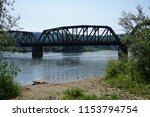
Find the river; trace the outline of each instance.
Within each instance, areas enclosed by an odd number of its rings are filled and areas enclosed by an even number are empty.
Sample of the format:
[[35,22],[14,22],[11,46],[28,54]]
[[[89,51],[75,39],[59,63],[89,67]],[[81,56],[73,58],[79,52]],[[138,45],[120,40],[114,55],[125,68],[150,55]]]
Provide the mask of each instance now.
[[46,80],[51,83],[62,82],[72,80],[82,79],[86,79],[98,77],[103,77],[106,71],[106,67],[109,61],[113,59],[117,59],[118,57],[118,51],[101,51],[97,52],[93,52],[75,53],[59,53],[45,52],[44,55],[43,59],[32,59],[31,54],[32,53],[11,53],[6,55],[4,60],[5,62],[14,63],[18,66],[21,71],[21,73],[20,71],[15,79],[15,80],[22,85],[31,85],[33,80]]

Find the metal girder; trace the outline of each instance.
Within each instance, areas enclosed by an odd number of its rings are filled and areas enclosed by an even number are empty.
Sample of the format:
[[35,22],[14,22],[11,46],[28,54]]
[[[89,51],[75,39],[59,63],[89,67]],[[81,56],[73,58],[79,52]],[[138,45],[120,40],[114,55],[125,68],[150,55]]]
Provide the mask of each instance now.
[[19,46],[32,46],[33,44],[37,44],[37,39],[35,37],[32,32],[22,31],[9,31],[9,32],[12,37],[13,38],[14,38]]
[[34,36],[32,32],[22,31],[9,31],[12,35],[17,41],[17,43],[21,46],[54,46],[73,45],[77,46],[92,45],[120,45],[120,43],[121,43],[119,38],[112,29],[111,27],[106,26],[88,25],[79,25],[77,26],[67,26],[55,28],[44,30],[38,39]]
[[38,41],[40,45],[47,46],[53,46],[74,45],[78,46],[83,45],[120,45],[120,43],[121,43],[119,38],[112,29],[111,27],[105,26],[87,25],[80,25],[76,26],[67,26],[55,28],[49,29],[48,30],[44,30],[40,37]]

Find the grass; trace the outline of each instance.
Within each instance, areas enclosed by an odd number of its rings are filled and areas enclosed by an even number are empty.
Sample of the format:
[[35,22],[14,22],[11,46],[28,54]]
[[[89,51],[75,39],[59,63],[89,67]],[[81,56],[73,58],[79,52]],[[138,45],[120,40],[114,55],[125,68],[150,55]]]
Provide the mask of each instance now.
[[131,81],[131,80],[120,77],[120,78],[113,79],[109,79],[109,81],[107,78],[106,82],[107,82],[113,87],[126,90],[132,94],[135,94],[133,95],[144,97],[150,99],[150,85],[141,83],[136,83],[135,81]]
[[72,89],[68,89],[63,92],[63,100],[115,100],[120,99],[116,96],[118,95],[106,95],[99,97],[93,94],[89,95],[90,94],[85,94],[83,90],[79,88],[70,88]]
[[106,77],[105,78],[106,82],[110,84],[112,86],[120,89],[124,89],[128,91],[132,94],[134,94],[138,96],[145,97],[148,99],[150,99],[150,84],[145,83],[142,79],[142,76],[139,71],[135,61],[129,60],[128,62],[118,61],[111,61],[107,69]]

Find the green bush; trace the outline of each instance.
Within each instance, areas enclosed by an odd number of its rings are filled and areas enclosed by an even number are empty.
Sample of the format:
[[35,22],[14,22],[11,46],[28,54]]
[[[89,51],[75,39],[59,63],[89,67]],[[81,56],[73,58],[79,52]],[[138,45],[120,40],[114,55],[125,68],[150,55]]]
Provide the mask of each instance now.
[[84,91],[79,88],[72,88],[70,89],[65,90],[63,94],[64,94],[63,97],[64,100],[115,100],[119,99],[117,95],[106,95],[99,97],[95,96],[97,95],[91,94],[93,95],[86,94],[83,92]]
[[18,83],[14,81],[15,76],[16,76],[19,69],[14,65],[13,64],[7,65],[9,64],[5,64],[1,62],[0,65],[0,99],[9,99],[14,98],[19,95],[20,95],[21,91],[21,87]]
[[125,43],[127,44],[128,48],[128,49],[131,53],[133,59],[134,58],[137,62],[138,69],[139,68],[141,68],[137,71],[142,75],[142,79],[148,84],[150,83],[150,15],[146,15],[143,10],[143,9],[139,4],[136,8],[136,13],[128,12],[122,12],[121,17],[119,19],[119,25],[121,25],[124,29],[126,33],[126,39]]
[[[143,75],[142,76],[145,81],[145,82],[150,83],[150,29],[149,27],[147,28],[142,29],[142,32],[141,29],[137,30],[135,35],[129,37],[129,39],[131,42],[130,48],[131,52],[131,53],[136,60],[138,61],[137,64],[140,69],[139,68],[139,72]],[[150,24],[150,19],[149,22]]]
[[106,70],[106,74],[105,77],[108,78],[116,78],[118,74],[119,75],[124,74],[126,69],[126,65],[127,67],[126,63],[125,65],[123,61],[117,61],[114,60],[110,61],[108,65]]
[[95,95],[94,94],[90,95],[86,94],[87,95],[83,94],[85,95],[80,98],[82,100],[100,100],[98,99],[100,98]]
[[137,94],[143,96],[145,95],[146,97],[150,98],[150,96],[148,96],[150,91],[149,84],[146,84],[144,81],[139,68],[138,65],[137,61],[132,59],[131,59],[126,62],[121,61],[117,60],[115,61],[111,61],[107,68],[106,77],[105,75],[106,81],[107,81],[113,86],[120,88],[126,89],[130,91],[132,93]]
[[139,83],[143,82],[141,73],[139,72],[139,68],[137,62],[135,60],[131,59],[126,62],[124,61],[115,60],[117,61],[111,61],[108,65],[107,70],[106,68],[106,73],[105,78],[107,79],[118,78],[118,80],[121,76],[121,79],[129,80],[134,81],[138,83]]
[[64,91],[64,95],[63,99],[71,99],[69,100],[74,99],[78,99],[82,97],[83,95],[83,91],[81,89],[77,88],[73,88],[71,89],[66,89],[68,90]]
[[82,90],[79,88],[73,88],[65,90],[63,94],[64,94],[63,99],[66,100],[95,100],[100,99],[95,95],[85,95],[83,91],[84,90]]

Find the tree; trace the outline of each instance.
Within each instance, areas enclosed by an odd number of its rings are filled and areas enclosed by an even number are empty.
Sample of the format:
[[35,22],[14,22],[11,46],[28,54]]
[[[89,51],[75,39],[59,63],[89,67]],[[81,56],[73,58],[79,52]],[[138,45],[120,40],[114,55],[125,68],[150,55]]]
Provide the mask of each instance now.
[[1,57],[0,58],[0,99],[9,99],[14,97],[20,94],[20,91],[21,93],[20,85],[14,81],[14,79],[17,74],[18,70],[17,66],[16,66],[12,64],[3,63],[3,54],[4,54],[6,50],[11,49],[15,46],[15,40],[12,39],[8,32],[10,30],[14,28],[17,28],[17,22],[19,19],[19,17],[16,18],[11,15],[10,12],[10,11],[14,10],[13,6],[14,2],[14,0],[13,1],[9,0],[0,0],[0,53]]
[[127,13],[125,12],[122,13],[122,17],[119,18],[119,24],[123,27],[125,31],[128,35],[127,39],[127,43],[130,49],[132,56],[132,58],[136,60],[137,62],[138,67],[139,71],[142,75],[144,80],[149,83],[150,81],[150,47],[150,17],[145,15],[141,6],[139,6],[135,9],[137,9],[137,14],[134,14],[130,12]]
[[147,17],[143,11],[143,9],[139,4],[136,8],[137,12],[137,14],[134,14],[130,12],[127,12],[123,11],[120,18],[119,19],[119,25],[121,25],[124,29],[124,30],[127,34],[131,33],[133,29],[134,29],[136,25],[142,23],[143,21],[148,19],[148,15]]
[[[0,0],[0,50],[1,52],[5,52],[7,50],[13,49],[15,44],[15,40],[11,38],[7,31],[9,31],[13,29],[14,28],[18,28],[18,25],[17,21],[21,18],[19,17],[20,16],[16,17],[13,16],[9,13],[14,10],[13,5],[15,1],[13,0],[14,1],[10,0]],[[3,55],[3,53],[0,54]]]

